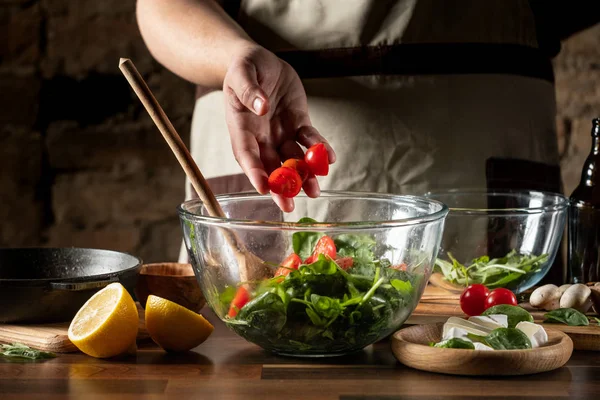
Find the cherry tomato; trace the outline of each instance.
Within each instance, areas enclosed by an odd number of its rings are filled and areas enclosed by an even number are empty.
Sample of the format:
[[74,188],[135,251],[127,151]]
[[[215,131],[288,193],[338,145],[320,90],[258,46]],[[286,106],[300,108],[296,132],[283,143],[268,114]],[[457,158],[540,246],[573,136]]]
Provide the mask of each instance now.
[[462,311],[466,314],[470,316],[476,316],[481,314],[485,309],[485,303],[487,298],[490,293],[489,289],[485,286],[481,284],[472,284],[467,287],[463,292],[460,297],[460,304]]
[[485,309],[489,308],[496,305],[504,304],[516,306],[518,304],[516,296],[513,292],[507,289],[503,288],[498,288],[493,290],[492,290],[488,297],[486,298],[485,303]]
[[305,260],[305,264],[310,264],[317,261],[319,254],[322,254],[330,258],[335,260],[337,253],[334,241],[331,237],[325,235],[321,237],[315,246],[312,255]]
[[250,299],[250,294],[244,286],[240,286],[237,291],[230,305],[230,310],[229,308],[228,316],[232,318],[236,316],[239,311]]
[[274,276],[286,276],[290,273],[292,269],[298,269],[298,268],[302,262],[301,258],[296,254],[292,253],[281,263],[279,268],[276,271]]
[[308,165],[304,160],[300,159],[288,159],[283,163],[283,167],[288,167],[293,169],[297,171],[300,176],[303,183],[305,182],[308,177],[312,174]]
[[401,271],[406,271],[407,269],[407,265],[404,263],[400,263],[402,264],[393,265],[389,267],[389,268]]
[[351,257],[343,257],[335,260],[336,263],[341,269],[346,270],[353,266],[353,258]]
[[288,167],[281,167],[274,170],[270,175],[268,179],[268,184],[271,191],[284,197],[290,198],[294,197],[300,192],[302,185],[302,179],[296,170]]
[[329,168],[329,162],[327,150],[323,143],[319,143],[310,147],[305,154],[305,160],[314,175],[325,176],[328,174]]

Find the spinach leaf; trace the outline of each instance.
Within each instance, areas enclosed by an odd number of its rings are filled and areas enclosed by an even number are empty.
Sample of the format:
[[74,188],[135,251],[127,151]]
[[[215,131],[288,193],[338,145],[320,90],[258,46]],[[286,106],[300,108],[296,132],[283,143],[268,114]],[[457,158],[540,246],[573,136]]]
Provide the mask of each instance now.
[[322,254],[319,254],[317,261],[308,265],[300,265],[299,271],[303,274],[326,275],[332,275],[338,272],[338,266],[334,261],[327,257]]
[[571,326],[588,326],[589,322],[588,318],[582,313],[574,309],[570,308],[558,308],[560,309],[553,310],[543,315],[545,318],[544,322],[553,323],[562,323]]
[[0,344],[0,356],[8,358],[18,359],[35,360],[44,359],[48,359],[56,357],[54,353],[37,350],[29,347],[20,343],[15,343],[11,344]]
[[394,288],[400,292],[405,294],[408,295],[412,293],[413,287],[410,281],[406,281],[398,279],[393,279],[389,282]]
[[494,306],[493,306],[485,310],[481,315],[486,316],[497,314],[502,314],[507,315],[508,324],[508,328],[515,328],[518,323],[524,321],[530,322],[534,322],[533,316],[526,310],[519,306],[507,305],[503,304]]
[[[295,232],[292,236],[292,243],[294,252],[299,255],[301,259],[305,259],[309,257],[312,253],[315,246],[318,241],[325,234],[317,232]],[[307,217],[302,218],[297,222],[300,224],[306,224],[317,223],[317,221]]]
[[538,256],[530,254],[519,254],[516,250],[512,250],[503,257],[491,259],[486,255],[473,259],[470,263],[462,264],[449,253],[446,254],[449,260],[437,259],[435,265],[435,270],[442,273],[446,281],[464,286],[468,284],[483,284],[492,289],[499,287],[516,288],[522,280],[531,275],[540,271],[542,267],[548,260],[548,254],[542,254]]
[[352,257],[356,259],[372,261],[374,258],[374,251],[376,244],[375,240],[370,235],[346,234],[342,234],[335,236],[334,241],[339,257]]
[[270,292],[266,292],[249,302],[241,308],[236,318],[237,321],[243,321],[248,327],[259,330],[268,335],[275,335],[282,329],[286,322],[286,312],[284,303],[278,295]]
[[475,348],[472,342],[459,338],[451,338],[451,339],[437,343],[433,347],[442,348],[446,348],[467,349],[472,349],[474,350]]
[[496,328],[485,337],[483,342],[495,350],[531,349],[532,347],[530,340],[525,333],[518,329],[514,328]]

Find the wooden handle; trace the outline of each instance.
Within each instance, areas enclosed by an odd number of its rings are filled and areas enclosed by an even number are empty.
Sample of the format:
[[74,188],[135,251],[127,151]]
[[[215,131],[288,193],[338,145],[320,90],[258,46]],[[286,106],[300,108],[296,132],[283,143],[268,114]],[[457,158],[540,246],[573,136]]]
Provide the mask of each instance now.
[[182,140],[149,88],[130,59],[124,58],[120,59],[119,67],[122,72],[170,147],[205,206],[208,212],[211,216],[224,217],[224,213],[209,186]]

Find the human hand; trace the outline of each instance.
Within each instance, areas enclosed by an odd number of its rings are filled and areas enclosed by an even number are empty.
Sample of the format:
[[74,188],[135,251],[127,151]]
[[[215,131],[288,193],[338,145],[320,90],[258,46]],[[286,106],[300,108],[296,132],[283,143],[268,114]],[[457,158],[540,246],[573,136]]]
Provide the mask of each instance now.
[[[291,66],[267,50],[257,45],[243,46],[233,57],[225,77],[223,87],[226,103],[226,118],[231,140],[234,156],[256,190],[262,194],[269,193],[268,178],[269,174],[289,158],[304,158],[304,152],[300,146],[307,148],[318,143],[323,143],[327,148],[330,165],[335,161],[335,154],[332,148],[312,125],[309,117],[305,90],[297,74]],[[314,176],[307,179],[303,185],[304,192],[310,197],[319,197],[320,190],[317,180]],[[272,193],[274,200],[283,211],[290,212],[294,209],[294,200]]]

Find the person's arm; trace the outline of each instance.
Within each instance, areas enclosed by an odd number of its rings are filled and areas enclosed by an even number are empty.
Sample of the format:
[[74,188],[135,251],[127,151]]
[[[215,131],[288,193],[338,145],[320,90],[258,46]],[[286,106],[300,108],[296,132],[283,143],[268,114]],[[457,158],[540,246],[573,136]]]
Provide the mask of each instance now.
[[[303,85],[292,67],[269,51],[253,42],[248,36],[220,7],[214,0],[138,0],[137,7],[138,22],[144,39],[153,56],[166,67],[183,78],[194,83],[224,90],[226,118],[234,156],[254,187],[260,193],[269,193],[268,176],[288,158],[303,158],[304,152],[300,146],[309,147],[321,142],[327,147],[330,163],[335,162],[335,154],[327,142],[312,125],[309,117],[307,100]],[[308,196],[317,197],[320,192],[317,180],[313,175],[304,182],[303,189]],[[273,198],[283,211],[292,211],[294,206],[292,199],[273,194]]]
[[248,36],[224,11],[214,0],[137,0],[137,19],[142,36],[153,57],[165,67],[188,81],[208,87],[221,88],[232,56],[247,48],[257,46]]

